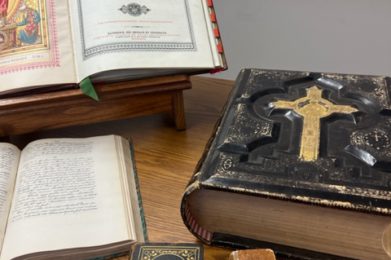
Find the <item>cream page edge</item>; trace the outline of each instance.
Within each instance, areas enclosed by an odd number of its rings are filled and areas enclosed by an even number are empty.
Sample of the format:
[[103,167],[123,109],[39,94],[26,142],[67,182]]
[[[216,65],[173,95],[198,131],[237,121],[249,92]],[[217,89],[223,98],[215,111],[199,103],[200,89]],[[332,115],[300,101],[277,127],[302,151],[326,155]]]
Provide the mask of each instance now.
[[7,143],[0,143],[0,154],[2,154],[0,161],[1,166],[0,177],[0,189],[1,193],[0,200],[0,249],[2,246],[6,231],[7,221],[11,205],[17,172],[20,155],[20,150],[15,146],[11,144]]

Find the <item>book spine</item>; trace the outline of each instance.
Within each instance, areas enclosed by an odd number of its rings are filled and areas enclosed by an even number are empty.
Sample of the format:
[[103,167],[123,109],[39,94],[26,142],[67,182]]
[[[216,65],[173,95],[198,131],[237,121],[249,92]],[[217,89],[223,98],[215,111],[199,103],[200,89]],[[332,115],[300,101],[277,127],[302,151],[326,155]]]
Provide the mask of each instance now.
[[[141,242],[148,242],[149,239],[148,238],[147,225],[145,217],[144,208],[143,206],[139,179],[135,163],[133,163],[132,167],[133,167],[135,182],[137,195],[138,197],[138,206],[139,206],[141,222],[143,231],[144,239],[145,240]],[[135,158],[134,156],[135,154],[133,145],[133,141],[130,140],[129,143],[130,144],[131,158],[132,162],[135,162]]]
[[221,116],[217,121],[214,127],[213,133],[206,144],[202,155],[195,168],[194,173],[188,184],[183,196],[181,204],[181,213],[184,224],[186,225],[190,232],[204,243],[211,244],[212,242],[213,233],[208,231],[199,225],[198,221],[194,218],[191,212],[189,205],[189,198],[192,193],[198,190],[202,189],[202,182],[200,178],[202,176],[201,169],[209,152],[216,135],[218,131],[219,126],[223,117]]
[[208,10],[209,18],[212,25],[212,29],[216,47],[217,52],[220,58],[223,65],[210,71],[210,73],[215,73],[226,70],[227,68],[227,64],[223,46],[220,32],[218,24],[215,10],[213,2],[213,0],[206,0],[206,2]]
[[[189,182],[187,187],[184,193],[181,204],[181,213],[183,221],[189,230],[195,236],[203,242],[210,245],[213,241],[214,234],[200,226],[197,220],[193,216],[190,209],[189,204],[189,199],[190,195],[198,190],[207,188],[203,184],[203,180],[209,178],[204,173],[203,166],[208,157],[209,152],[216,146],[216,138],[221,130],[220,125],[225,120],[227,116],[226,112],[229,105],[233,103],[235,99],[236,93],[238,89],[233,88],[229,96],[231,97],[227,101],[222,109],[221,115],[215,124],[213,132],[205,147],[204,151],[200,159],[197,164],[193,175]],[[245,74],[247,73],[246,70],[242,70],[235,84],[238,85],[242,81]]]

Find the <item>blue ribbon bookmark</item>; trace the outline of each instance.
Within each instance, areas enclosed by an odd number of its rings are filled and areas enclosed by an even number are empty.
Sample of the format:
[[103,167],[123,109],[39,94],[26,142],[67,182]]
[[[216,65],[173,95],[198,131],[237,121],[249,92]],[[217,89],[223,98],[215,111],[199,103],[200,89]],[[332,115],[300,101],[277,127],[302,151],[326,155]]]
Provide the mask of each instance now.
[[88,77],[81,81],[79,85],[83,93],[96,101],[99,101],[99,97],[95,90],[95,89],[90,78]]

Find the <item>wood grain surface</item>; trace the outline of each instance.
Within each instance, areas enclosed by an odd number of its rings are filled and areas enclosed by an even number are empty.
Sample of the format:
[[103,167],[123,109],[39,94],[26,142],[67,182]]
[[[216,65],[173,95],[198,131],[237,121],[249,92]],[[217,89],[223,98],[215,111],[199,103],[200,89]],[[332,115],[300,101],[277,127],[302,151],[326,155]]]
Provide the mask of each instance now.
[[[193,88],[184,92],[187,131],[176,131],[171,118],[165,114],[101,123],[66,128],[13,137],[11,141],[21,146],[32,140],[47,137],[85,137],[95,135],[118,134],[133,140],[135,151],[136,165],[138,172],[149,238],[150,242],[168,242],[172,243],[197,242],[196,238],[188,231],[182,221],[179,210],[182,194],[188,182],[208,140],[233,85],[231,81],[198,77],[192,78]],[[230,250],[211,247],[205,247],[205,260],[225,260],[229,258]],[[121,260],[128,259],[124,256]]]
[[[142,116],[166,112],[172,112],[174,107],[177,110],[183,108],[181,94],[183,90],[191,88],[188,76],[182,75],[176,76],[167,76],[104,84],[95,84],[94,87],[100,98],[99,102],[95,101],[83,94],[80,88],[75,88],[67,89],[45,93],[33,94],[33,93],[11,98],[0,98],[0,136],[18,135],[43,130],[53,129],[78,125],[83,125],[111,120],[116,120],[133,117]],[[178,129],[185,129],[185,124],[183,111],[174,111],[173,115]]]

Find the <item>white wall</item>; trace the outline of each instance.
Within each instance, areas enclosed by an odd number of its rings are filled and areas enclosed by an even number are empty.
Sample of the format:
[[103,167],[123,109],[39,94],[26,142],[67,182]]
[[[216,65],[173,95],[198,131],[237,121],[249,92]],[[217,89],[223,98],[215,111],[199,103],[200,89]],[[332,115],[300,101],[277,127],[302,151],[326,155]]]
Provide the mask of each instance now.
[[282,69],[364,74],[391,75],[391,0],[214,0],[215,6],[229,66],[229,70],[216,76],[221,78],[234,79],[242,67],[256,67],[270,69]]

